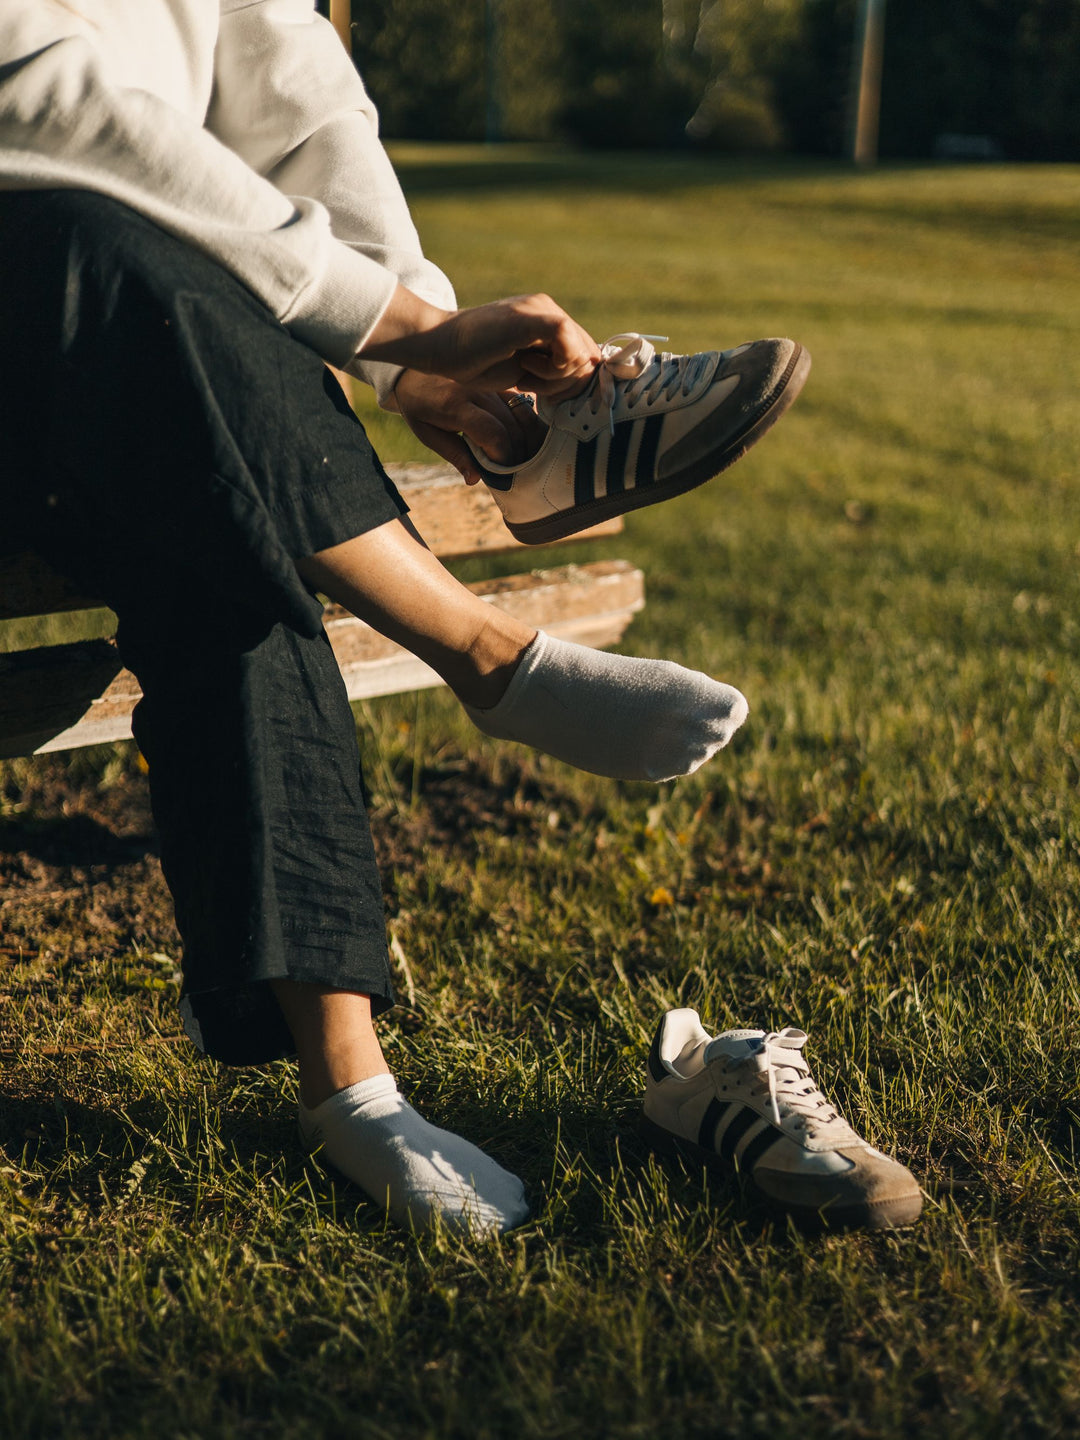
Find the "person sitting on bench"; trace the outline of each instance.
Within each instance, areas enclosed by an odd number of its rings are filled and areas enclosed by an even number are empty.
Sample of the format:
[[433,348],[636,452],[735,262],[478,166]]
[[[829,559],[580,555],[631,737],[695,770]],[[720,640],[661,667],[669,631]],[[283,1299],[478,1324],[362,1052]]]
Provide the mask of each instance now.
[[[448,280],[424,258],[362,84],[330,26],[303,0],[7,0],[0,15],[0,402],[5,461],[0,524],[117,612],[119,651],[144,690],[134,718],[184,951],[181,1009],[187,1034],[204,1053],[240,1065],[298,1055],[302,1123],[309,1142],[403,1223],[504,1231],[529,1213],[520,1182],[468,1141],[430,1126],[399,1095],[371,1023],[393,1003],[379,883],[362,797],[355,725],[321,621],[320,591],[421,657],[446,680],[479,727],[605,775],[654,780],[691,773],[728,742],[748,711],[739,691],[672,663],[605,654],[554,639],[481,602],[426,550],[325,361],[356,374],[471,480],[523,466],[549,433],[525,396],[554,418],[581,395],[605,397],[611,437],[644,382],[673,414],[671,445],[685,445],[693,405],[729,451],[740,422],[723,409],[742,372],[714,384],[727,356],[646,358],[613,376],[600,345],[547,295],[529,295],[458,310]],[[755,426],[785,384],[773,350],[742,387]],[[655,428],[621,432],[640,451],[664,443]]]

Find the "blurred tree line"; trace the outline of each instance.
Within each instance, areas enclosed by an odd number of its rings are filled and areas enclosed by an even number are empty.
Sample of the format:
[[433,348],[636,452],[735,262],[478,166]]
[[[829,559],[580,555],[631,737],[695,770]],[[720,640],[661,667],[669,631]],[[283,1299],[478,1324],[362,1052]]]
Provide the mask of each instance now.
[[[384,134],[402,138],[567,140],[603,146],[696,145],[742,152],[773,149],[839,154],[844,144],[857,0],[548,0],[353,0],[354,57],[382,113]],[[896,156],[929,156],[941,134],[989,136],[1004,154],[1018,158],[1080,159],[1080,0],[887,0],[880,152]]]

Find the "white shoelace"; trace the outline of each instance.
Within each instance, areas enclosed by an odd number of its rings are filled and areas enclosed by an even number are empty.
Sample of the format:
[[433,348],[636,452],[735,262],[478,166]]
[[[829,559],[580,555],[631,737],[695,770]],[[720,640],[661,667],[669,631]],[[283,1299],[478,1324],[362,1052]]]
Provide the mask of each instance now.
[[764,1036],[757,1051],[743,1058],[731,1057],[731,1067],[746,1066],[759,1077],[758,1093],[768,1092],[773,1121],[780,1129],[783,1115],[795,1116],[795,1127],[807,1131],[812,1139],[819,1129],[839,1122],[846,1134],[849,1128],[833,1105],[826,1098],[812,1079],[809,1068],[800,1053],[807,1040],[806,1033],[792,1026],[780,1032],[770,1032]]
[[610,431],[614,433],[614,406],[618,395],[617,381],[626,382],[623,393],[626,410],[633,409],[643,398],[650,405],[661,395],[672,398],[678,388],[687,395],[700,380],[712,358],[708,352],[694,355],[672,355],[665,352],[657,357],[653,342],[665,342],[668,337],[626,332],[611,337],[601,345],[601,361],[594,384],[568,410],[572,419],[587,405],[592,414],[598,414],[603,407],[607,409]]

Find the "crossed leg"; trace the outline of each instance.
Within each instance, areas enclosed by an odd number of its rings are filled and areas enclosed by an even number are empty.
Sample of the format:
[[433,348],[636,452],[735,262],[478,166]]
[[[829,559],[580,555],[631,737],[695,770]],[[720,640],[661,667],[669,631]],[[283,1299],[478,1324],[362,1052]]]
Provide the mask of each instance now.
[[456,693],[474,722],[493,737],[526,743],[579,768],[614,778],[657,781],[690,774],[727,743],[748,714],[740,691],[672,662],[615,655],[556,639],[487,604],[450,575],[406,521],[400,518],[297,562],[304,579],[430,664]]
[[[678,665],[609,655],[555,641],[476,597],[447,573],[406,520],[390,522],[296,563],[303,579],[433,666],[482,727],[535,745],[591,769],[648,778],[691,771],[728,740],[747,712],[740,693]],[[279,978],[270,983],[297,1045],[301,1093],[301,1123],[310,1143],[321,1144],[326,1157],[408,1224],[426,1224],[437,1211],[445,1222],[501,1230],[524,1220],[527,1210],[520,1182],[466,1140],[428,1125],[398,1094],[377,1040],[368,995]],[[602,748],[590,748],[598,731]]]
[[[356,422],[314,355],[294,343],[257,301],[218,267],[114,202],[74,191],[6,196],[0,214],[13,282],[0,297],[0,332],[19,337],[0,388],[12,398],[15,451],[35,458],[34,512],[26,519],[44,552],[118,610],[122,653],[144,687],[135,732],[147,761],[163,859],[184,943],[184,1020],[196,1044],[225,1063],[254,1064],[298,1051],[307,1136],[400,1219],[423,1225],[434,1215],[502,1230],[525,1214],[520,1184],[469,1143],[428,1126],[401,1099],[382,1059],[370,1016],[391,1002],[375,864],[364,818],[352,716],[305,580],[420,655],[450,684],[480,728],[601,774],[653,781],[692,771],[729,739],[747,711],[739,692],[666,662],[607,655],[541,635],[479,600],[450,576],[405,524]],[[51,396],[65,395],[64,423],[56,425]]]

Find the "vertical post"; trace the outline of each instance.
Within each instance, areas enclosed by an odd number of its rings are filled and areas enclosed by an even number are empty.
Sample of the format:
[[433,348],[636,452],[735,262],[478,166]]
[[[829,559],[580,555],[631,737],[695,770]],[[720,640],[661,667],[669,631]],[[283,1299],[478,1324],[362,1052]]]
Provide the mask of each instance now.
[[352,51],[351,36],[351,0],[329,0],[329,16],[330,20],[350,55]]
[[871,166],[877,162],[884,35],[885,0],[859,0],[853,56],[851,91],[849,102],[848,148],[850,157],[857,166]]
[[502,121],[499,90],[500,82],[499,30],[498,25],[497,0],[485,0],[485,141],[490,144],[499,142],[502,138]]

